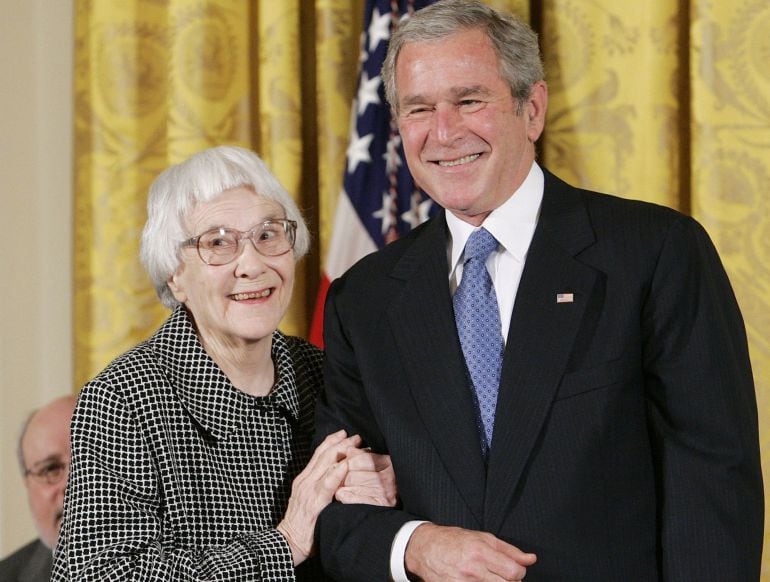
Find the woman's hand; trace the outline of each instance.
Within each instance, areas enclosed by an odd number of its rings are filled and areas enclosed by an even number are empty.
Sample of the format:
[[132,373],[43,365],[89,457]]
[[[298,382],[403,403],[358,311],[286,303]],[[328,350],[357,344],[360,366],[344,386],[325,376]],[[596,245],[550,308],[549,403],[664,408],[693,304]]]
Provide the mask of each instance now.
[[360,503],[392,507],[397,504],[397,488],[395,476],[390,456],[372,453],[366,449],[351,448],[346,452],[348,472],[343,484],[335,494],[335,498],[345,504]]
[[285,515],[277,528],[286,539],[292,551],[295,566],[307,559],[313,553],[314,547],[313,535],[316,521],[322,509],[330,503],[339,487],[343,484],[348,470],[346,454],[361,445],[361,438],[357,435],[347,437],[343,429],[326,437],[316,450],[305,468],[293,481],[291,494]]

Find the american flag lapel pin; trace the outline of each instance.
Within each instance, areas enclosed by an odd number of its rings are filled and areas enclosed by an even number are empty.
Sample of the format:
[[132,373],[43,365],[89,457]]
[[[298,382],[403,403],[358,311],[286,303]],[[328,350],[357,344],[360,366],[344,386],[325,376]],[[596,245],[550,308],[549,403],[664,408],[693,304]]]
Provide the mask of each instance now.
[[557,293],[556,298],[556,303],[570,303],[574,302],[574,294],[572,293]]

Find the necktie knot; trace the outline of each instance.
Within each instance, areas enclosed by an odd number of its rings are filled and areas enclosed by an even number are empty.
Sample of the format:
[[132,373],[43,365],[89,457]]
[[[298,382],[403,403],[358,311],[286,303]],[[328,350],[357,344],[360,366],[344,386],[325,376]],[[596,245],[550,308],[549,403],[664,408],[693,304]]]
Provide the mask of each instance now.
[[482,262],[485,262],[487,258],[493,251],[497,249],[498,242],[490,232],[483,228],[473,231],[466,243],[464,254],[465,263],[472,259],[478,259]]

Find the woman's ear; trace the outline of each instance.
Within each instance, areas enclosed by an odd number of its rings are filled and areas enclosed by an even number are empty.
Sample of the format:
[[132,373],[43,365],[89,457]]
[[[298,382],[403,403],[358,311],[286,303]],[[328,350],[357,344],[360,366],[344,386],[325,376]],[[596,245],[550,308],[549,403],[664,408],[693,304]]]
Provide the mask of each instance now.
[[187,297],[184,288],[184,283],[183,285],[184,278],[182,277],[185,264],[181,262],[174,273],[167,282],[168,286],[176,300],[183,304],[186,303]]

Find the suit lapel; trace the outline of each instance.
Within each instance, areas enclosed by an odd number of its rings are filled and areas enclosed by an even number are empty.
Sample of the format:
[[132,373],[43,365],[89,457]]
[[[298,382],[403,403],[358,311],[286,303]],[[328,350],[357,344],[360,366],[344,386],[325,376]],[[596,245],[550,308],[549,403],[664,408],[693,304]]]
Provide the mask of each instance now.
[[416,240],[391,273],[393,277],[403,280],[404,284],[401,294],[390,306],[388,313],[400,358],[406,371],[416,406],[433,443],[470,510],[480,524],[482,519],[485,473],[476,426],[473,400],[467,383],[464,362],[456,332],[448,285],[445,218],[440,214],[426,228],[426,232]]
[[[500,390],[487,478],[484,529],[493,533],[498,532],[515,501],[519,482],[541,432],[569,358],[586,304],[596,280],[596,272],[574,259],[576,254],[595,240],[585,208],[569,186],[547,173],[540,218],[528,254],[515,302],[503,364]],[[571,301],[567,298],[557,303],[559,293],[572,294]]]

